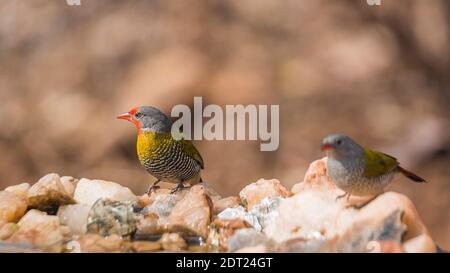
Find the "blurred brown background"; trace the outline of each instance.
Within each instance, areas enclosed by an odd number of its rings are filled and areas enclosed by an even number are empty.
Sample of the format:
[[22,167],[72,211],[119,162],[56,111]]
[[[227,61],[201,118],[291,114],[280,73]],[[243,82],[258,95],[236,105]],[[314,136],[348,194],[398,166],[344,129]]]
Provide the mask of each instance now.
[[33,183],[46,173],[55,172],[65,175],[112,180],[126,185],[141,194],[153,180],[139,164],[135,155],[135,130],[132,125],[115,119],[116,115],[139,105],[153,105],[168,113],[174,104],[192,104],[194,95],[201,95],[205,104],[279,104],[281,109],[280,149],[275,152],[259,152],[259,142],[196,142],[206,162],[205,180],[223,195],[237,194],[241,187],[259,178],[277,178],[289,187],[302,180],[309,163],[323,156],[319,149],[320,140],[331,132],[342,132],[352,136],[362,143],[395,155],[404,165],[430,181],[427,185],[417,185],[399,176],[391,188],[406,194],[413,200],[433,236],[443,248],[450,249],[450,135],[449,45],[450,3],[445,0],[382,0],[382,6],[370,7],[365,1],[273,0],[143,1],[81,0],[81,6],[68,6],[65,1],[34,0],[30,1],[2,0],[0,7],[0,188],[25,181]]

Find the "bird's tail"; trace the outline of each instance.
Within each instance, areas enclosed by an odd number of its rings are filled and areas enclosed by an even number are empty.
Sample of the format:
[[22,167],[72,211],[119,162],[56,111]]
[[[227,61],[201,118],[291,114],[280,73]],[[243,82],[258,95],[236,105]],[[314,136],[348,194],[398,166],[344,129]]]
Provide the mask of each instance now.
[[418,176],[411,172],[406,170],[399,166],[398,167],[398,171],[400,172],[407,177],[413,181],[419,183],[425,183],[426,181],[426,180]]

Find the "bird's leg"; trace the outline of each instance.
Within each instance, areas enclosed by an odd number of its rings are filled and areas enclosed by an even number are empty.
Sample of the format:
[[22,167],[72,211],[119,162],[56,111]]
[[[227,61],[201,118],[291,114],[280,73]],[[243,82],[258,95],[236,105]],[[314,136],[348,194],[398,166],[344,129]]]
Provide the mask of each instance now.
[[156,185],[160,182],[162,181],[159,179],[153,183],[148,189],[147,191],[147,195],[150,195],[151,193],[152,192],[160,188],[160,187]]
[[347,202],[348,202],[350,195],[351,194],[346,193],[342,195],[338,195],[336,198],[336,202],[340,199],[346,197],[347,197]]
[[182,181],[180,182],[179,182],[177,186],[173,189],[172,189],[170,193],[173,194],[177,192],[178,191],[182,191],[185,187],[183,183],[183,181]]

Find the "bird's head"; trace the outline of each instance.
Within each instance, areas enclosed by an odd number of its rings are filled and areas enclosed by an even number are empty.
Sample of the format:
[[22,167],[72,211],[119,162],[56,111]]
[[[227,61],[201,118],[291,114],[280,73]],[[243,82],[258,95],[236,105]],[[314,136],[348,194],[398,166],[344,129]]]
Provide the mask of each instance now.
[[363,148],[349,137],[345,135],[341,134],[333,134],[325,137],[322,142],[321,148],[327,155],[329,157],[337,159],[340,159],[348,157],[358,157],[363,154]]
[[171,131],[171,127],[172,123],[169,117],[155,107],[147,106],[142,106],[133,108],[128,112],[127,112],[116,117],[119,119],[123,119],[131,122],[135,124],[139,131],[149,131],[155,133],[168,133]]

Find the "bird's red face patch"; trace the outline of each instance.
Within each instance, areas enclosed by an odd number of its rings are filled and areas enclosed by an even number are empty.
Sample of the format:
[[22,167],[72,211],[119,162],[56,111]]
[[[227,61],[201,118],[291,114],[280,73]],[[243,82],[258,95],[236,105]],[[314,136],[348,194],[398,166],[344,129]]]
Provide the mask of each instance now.
[[133,108],[129,111],[129,112],[122,114],[116,117],[119,119],[123,119],[133,123],[137,126],[138,130],[140,130],[142,126],[141,122],[138,121],[135,117],[135,115],[139,108],[137,107]]
[[138,110],[139,107],[135,107],[133,108],[129,111],[130,116],[131,115],[134,115]]

